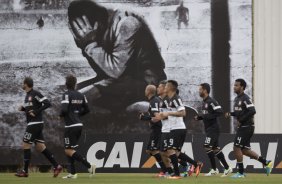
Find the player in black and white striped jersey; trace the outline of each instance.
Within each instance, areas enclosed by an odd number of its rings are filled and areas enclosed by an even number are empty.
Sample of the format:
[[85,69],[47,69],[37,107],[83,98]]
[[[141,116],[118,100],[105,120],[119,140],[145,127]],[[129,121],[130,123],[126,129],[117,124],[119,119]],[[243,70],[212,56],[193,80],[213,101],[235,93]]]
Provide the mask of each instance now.
[[203,164],[192,159],[186,154],[181,152],[182,147],[184,143],[186,136],[186,132],[187,130],[183,119],[186,115],[185,108],[180,98],[177,94],[178,88],[178,83],[173,80],[168,80],[165,89],[167,97],[166,102],[168,106],[167,108],[169,110],[166,112],[162,112],[156,115],[156,119],[160,119],[163,120],[168,119],[170,130],[169,137],[167,141],[167,154],[170,159],[174,169],[174,174],[169,179],[179,179],[180,175],[178,163],[178,159],[192,164],[192,168],[195,168],[196,176],[198,176],[203,165]]
[[66,86],[68,91],[63,94],[63,99],[61,103],[61,112],[60,116],[64,119],[65,123],[65,132],[64,136],[65,148],[65,154],[67,155],[70,165],[70,174],[62,178],[67,179],[76,179],[77,177],[74,162],[77,161],[81,162],[87,168],[92,177],[95,173],[96,166],[91,164],[82,156],[74,150],[78,147],[78,142],[82,132],[83,124],[80,119],[80,117],[88,113],[89,113],[88,103],[86,97],[79,92],[75,90],[76,85],[77,81],[76,77],[72,75],[66,76]]

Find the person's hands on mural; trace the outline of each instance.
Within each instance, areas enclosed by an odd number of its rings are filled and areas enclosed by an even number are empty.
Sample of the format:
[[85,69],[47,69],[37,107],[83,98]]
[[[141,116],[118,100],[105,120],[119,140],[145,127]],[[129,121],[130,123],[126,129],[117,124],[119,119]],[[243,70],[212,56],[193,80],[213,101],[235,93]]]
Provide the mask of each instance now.
[[97,34],[98,26],[98,22],[95,22],[94,25],[91,25],[89,20],[88,19],[84,14],[83,16],[79,18],[79,17],[69,23],[70,25],[70,29],[74,37],[76,43],[78,47],[82,49],[86,47],[89,43],[91,43],[95,42]]

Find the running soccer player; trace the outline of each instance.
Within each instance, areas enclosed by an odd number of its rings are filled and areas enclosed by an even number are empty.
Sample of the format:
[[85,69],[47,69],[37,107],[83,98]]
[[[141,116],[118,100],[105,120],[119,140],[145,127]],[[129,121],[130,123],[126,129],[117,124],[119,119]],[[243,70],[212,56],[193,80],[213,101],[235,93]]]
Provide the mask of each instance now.
[[[173,172],[170,160],[166,152],[167,150],[167,143],[169,139],[170,131],[170,127],[168,119],[165,119],[161,120],[162,124],[161,135],[160,148],[162,159],[166,167],[167,172],[164,176],[172,175],[173,173]],[[165,88],[167,81],[161,81],[158,86],[157,91],[157,93],[160,99],[161,99],[160,108],[160,112],[164,112],[168,111],[168,101],[167,96],[165,90]],[[159,121],[159,119],[156,119],[155,121]],[[153,117],[153,122],[154,120],[154,118]]]
[[168,99],[168,106],[169,112],[161,112],[156,115],[156,119],[162,119],[160,120],[168,119],[170,125],[170,129],[169,138],[167,144],[167,153],[171,161],[174,170],[174,174],[169,177],[169,179],[181,179],[178,163],[178,159],[192,164],[192,171],[196,171],[196,176],[198,176],[203,165],[203,163],[194,160],[184,153],[180,152],[184,143],[186,136],[186,127],[183,119],[186,115],[185,108],[180,98],[177,94],[178,88],[178,83],[173,80],[168,80],[165,89]]
[[58,164],[53,155],[46,147],[43,135],[43,111],[51,106],[50,101],[39,92],[33,89],[33,85],[34,83],[32,78],[28,77],[24,79],[23,85],[23,89],[26,93],[26,95],[23,106],[20,106],[18,110],[26,113],[27,127],[23,139],[24,161],[24,169],[16,173],[15,176],[20,177],[29,177],[28,170],[31,158],[31,147],[34,142],[36,150],[42,153],[49,161],[54,167],[53,172],[54,172],[53,177],[57,177],[60,173],[62,171],[62,167]]
[[145,95],[149,101],[150,105],[147,113],[141,113],[140,115],[140,119],[144,121],[149,121],[150,123],[151,128],[151,132],[149,141],[146,152],[147,153],[155,158],[161,168],[161,171],[158,176],[161,177],[165,176],[165,174],[167,171],[166,167],[162,159],[162,157],[159,150],[160,150],[161,132],[162,127],[162,123],[161,121],[153,122],[151,118],[155,116],[155,113],[158,113],[159,111],[161,100],[156,94],[157,88],[153,85],[148,85],[145,90]]
[[88,170],[91,175],[90,176],[94,175],[95,173],[96,166],[91,164],[82,156],[75,150],[78,146],[78,142],[82,131],[83,125],[80,119],[80,117],[88,113],[89,113],[88,103],[86,97],[79,92],[75,90],[76,85],[77,81],[76,77],[72,75],[66,76],[66,86],[68,91],[63,94],[63,99],[61,103],[61,112],[60,117],[64,118],[65,124],[65,132],[64,136],[65,148],[65,153],[68,158],[70,165],[70,174],[62,178],[67,179],[76,179],[77,176],[74,163],[77,161],[82,163]]
[[[168,119],[164,119],[162,120],[162,124],[161,143],[160,148],[163,161],[167,169],[167,172],[165,176],[174,174],[171,166],[170,160],[167,154],[166,154],[168,142],[169,141],[170,129],[170,125]],[[167,81],[161,81],[157,89],[158,96],[162,99],[160,106],[160,112],[164,112],[168,111],[168,98],[165,91],[165,88]],[[181,172],[181,176],[186,177],[188,176],[188,171],[189,167],[187,162],[180,160],[179,159],[180,167],[179,165],[179,169],[182,173]]]
[[210,86],[208,83],[204,83],[199,86],[199,95],[203,100],[201,111],[195,118],[196,121],[203,120],[206,134],[206,137],[204,145],[205,149],[210,161],[211,165],[211,169],[209,173],[205,174],[205,176],[213,176],[219,174],[219,170],[217,169],[216,164],[215,156],[216,156],[224,167],[224,172],[222,176],[223,177],[227,176],[228,174],[232,173],[232,169],[227,163],[221,149],[218,144],[218,140],[220,132],[220,130],[218,122],[218,117],[222,115],[223,113],[222,108],[215,99],[214,99],[209,96],[210,92]]
[[225,118],[229,118],[232,116],[236,118],[238,122],[237,133],[234,142],[234,153],[237,160],[237,166],[240,171],[231,177],[233,178],[244,178],[245,176],[243,162],[243,155],[250,157],[251,159],[255,159],[262,163],[266,169],[267,176],[271,173],[273,164],[272,161],[268,161],[264,158],[251,150],[250,143],[251,137],[253,136],[255,127],[254,124],[254,116],[256,113],[255,107],[248,95],[244,93],[246,88],[247,84],[244,79],[236,79],[234,86],[234,91],[237,95],[234,101],[234,112],[229,112],[225,113]]

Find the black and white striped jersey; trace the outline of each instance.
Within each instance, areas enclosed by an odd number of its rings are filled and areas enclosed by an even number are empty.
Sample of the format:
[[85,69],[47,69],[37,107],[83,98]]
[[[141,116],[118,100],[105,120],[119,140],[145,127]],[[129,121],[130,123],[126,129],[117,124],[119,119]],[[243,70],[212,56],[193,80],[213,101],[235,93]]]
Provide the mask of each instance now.
[[89,109],[87,100],[85,96],[79,92],[74,90],[68,90],[68,91],[64,93],[62,98],[61,105],[61,114],[60,116],[64,118],[65,123],[65,127],[67,128],[79,126],[83,126],[80,117],[88,113],[89,113]]
[[[181,98],[176,94],[170,99],[168,99],[168,110],[172,112],[185,111],[185,107],[182,102]],[[184,119],[183,117],[169,116],[168,119],[170,125],[170,129],[172,130],[181,129],[186,129],[185,122],[184,124]]]
[[[45,97],[38,91],[32,89],[31,91],[27,92],[22,110],[25,111],[26,115],[27,123],[29,124],[33,123],[34,124],[38,124],[43,123],[43,119],[42,114],[43,111],[51,106],[51,104],[49,100]],[[31,110],[35,116],[36,117],[31,116],[30,114]]]
[[[170,110],[168,108],[169,100],[167,96],[166,97],[165,96],[162,100],[160,96],[159,98],[161,99],[160,108],[160,112],[166,112]],[[171,129],[170,126],[168,119],[163,119],[162,122],[162,133],[169,133]]]

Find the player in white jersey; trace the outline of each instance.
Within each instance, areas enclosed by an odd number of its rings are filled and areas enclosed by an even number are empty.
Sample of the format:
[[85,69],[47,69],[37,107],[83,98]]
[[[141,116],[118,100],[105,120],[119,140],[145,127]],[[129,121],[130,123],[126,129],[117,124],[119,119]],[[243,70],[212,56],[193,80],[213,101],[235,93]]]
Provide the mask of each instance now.
[[195,171],[197,177],[198,176],[203,165],[203,164],[192,159],[186,154],[181,152],[182,147],[184,143],[186,136],[186,128],[183,117],[185,117],[186,113],[185,108],[180,98],[177,94],[178,88],[178,83],[173,80],[169,80],[165,86],[165,90],[167,98],[164,102],[167,106],[167,112],[161,112],[156,115],[156,119],[166,120],[167,118],[170,127],[170,131],[169,136],[167,140],[166,151],[167,154],[170,159],[174,169],[174,174],[169,177],[171,179],[180,179],[180,173],[178,163],[178,159],[187,162],[191,163],[194,171]]

